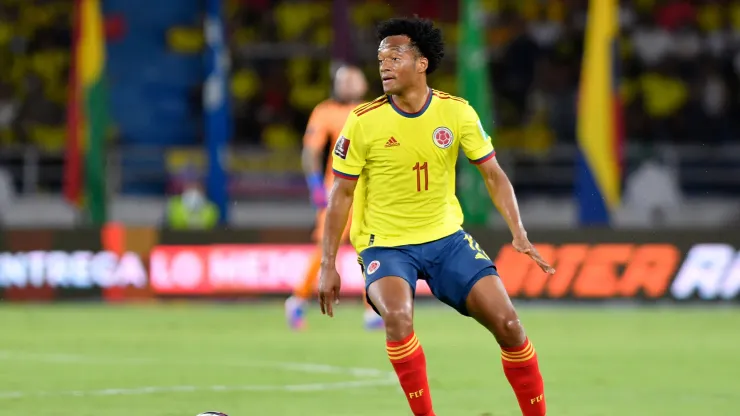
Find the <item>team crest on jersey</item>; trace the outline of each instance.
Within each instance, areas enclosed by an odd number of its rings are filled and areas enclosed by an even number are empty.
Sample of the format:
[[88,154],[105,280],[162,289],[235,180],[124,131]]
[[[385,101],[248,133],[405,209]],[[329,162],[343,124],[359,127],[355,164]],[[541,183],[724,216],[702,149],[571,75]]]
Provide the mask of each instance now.
[[433,140],[436,146],[443,149],[447,148],[452,144],[453,140],[453,133],[449,128],[445,127],[439,127],[433,131]]
[[337,141],[334,148],[334,154],[338,156],[343,159],[346,159],[349,150],[350,140],[344,137],[345,136],[340,136]]
[[378,260],[374,260],[368,265],[367,269],[367,273],[368,275],[372,274],[376,271],[377,271],[380,266],[380,262]]

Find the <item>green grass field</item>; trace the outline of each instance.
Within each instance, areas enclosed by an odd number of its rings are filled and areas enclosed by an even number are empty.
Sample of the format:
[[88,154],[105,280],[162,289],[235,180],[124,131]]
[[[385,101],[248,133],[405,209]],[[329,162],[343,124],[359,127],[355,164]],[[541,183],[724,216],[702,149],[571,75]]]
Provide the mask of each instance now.
[[[333,321],[312,311],[307,332],[294,334],[284,327],[281,304],[237,305],[176,304],[151,306],[56,305],[52,306],[0,306],[0,415],[89,416],[194,416],[201,411],[218,410],[233,416],[262,415],[307,416],[409,415],[406,404],[390,371],[381,334],[362,331],[360,306],[342,305]],[[520,314],[537,349],[546,383],[549,416],[617,416],[736,414],[740,342],[740,309],[632,309],[520,307]],[[419,307],[416,330],[426,352],[435,407],[440,416],[519,415],[518,407],[502,373],[497,346],[491,336],[471,322],[442,307]]]

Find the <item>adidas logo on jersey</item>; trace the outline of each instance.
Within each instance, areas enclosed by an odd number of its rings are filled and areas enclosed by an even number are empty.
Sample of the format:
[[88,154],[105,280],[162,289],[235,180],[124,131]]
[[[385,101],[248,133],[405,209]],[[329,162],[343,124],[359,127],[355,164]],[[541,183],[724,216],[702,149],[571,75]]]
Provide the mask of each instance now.
[[394,137],[391,137],[387,142],[385,145],[386,148],[397,146],[401,145],[400,144]]

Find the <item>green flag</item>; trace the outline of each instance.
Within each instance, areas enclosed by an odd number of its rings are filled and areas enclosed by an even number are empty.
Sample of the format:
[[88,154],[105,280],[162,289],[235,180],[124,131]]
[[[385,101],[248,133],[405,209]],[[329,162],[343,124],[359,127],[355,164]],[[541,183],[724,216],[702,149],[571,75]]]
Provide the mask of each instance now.
[[[486,47],[484,43],[484,29],[483,14],[478,0],[460,0],[460,8],[460,29],[457,72],[459,94],[468,101],[478,114],[483,127],[493,139],[493,120],[492,97],[488,74]],[[463,210],[466,224],[479,225],[486,224],[491,208],[490,198],[484,183],[476,167],[466,162],[460,163],[458,189],[457,194]]]

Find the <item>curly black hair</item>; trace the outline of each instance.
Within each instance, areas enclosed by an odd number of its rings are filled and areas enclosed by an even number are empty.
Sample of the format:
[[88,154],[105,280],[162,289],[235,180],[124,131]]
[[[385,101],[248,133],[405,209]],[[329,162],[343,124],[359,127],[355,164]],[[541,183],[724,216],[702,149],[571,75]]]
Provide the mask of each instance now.
[[431,74],[437,69],[444,55],[444,44],[441,29],[435,27],[432,21],[415,16],[411,18],[393,18],[380,23],[377,28],[377,32],[378,40],[381,41],[389,36],[404,35],[408,37],[411,41],[411,45],[417,49],[422,56],[428,59],[428,65],[426,73]]

